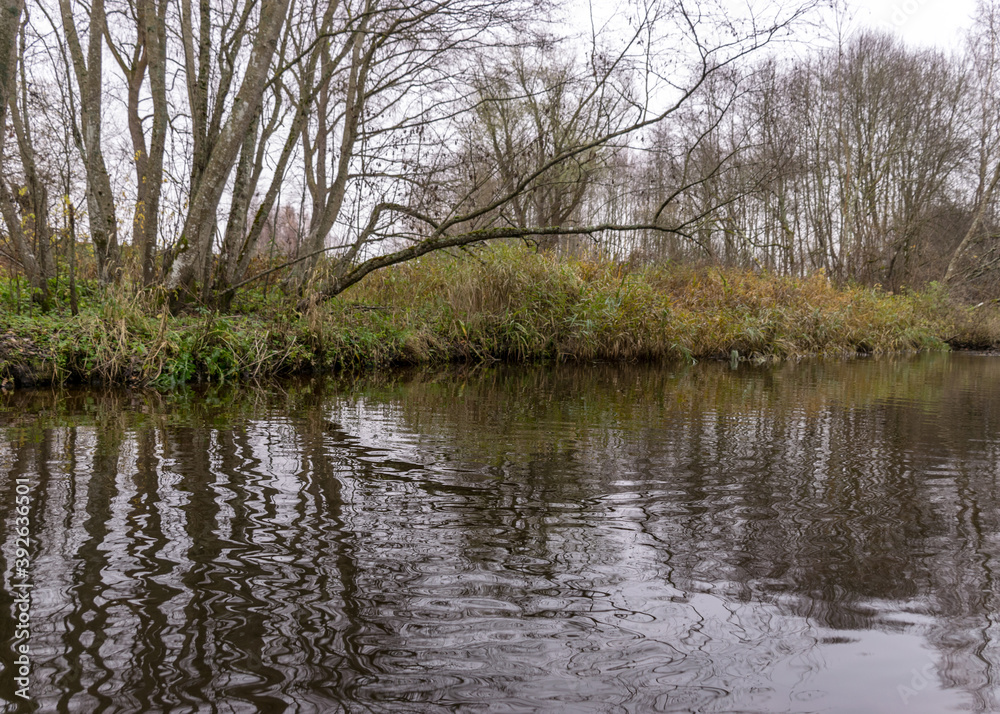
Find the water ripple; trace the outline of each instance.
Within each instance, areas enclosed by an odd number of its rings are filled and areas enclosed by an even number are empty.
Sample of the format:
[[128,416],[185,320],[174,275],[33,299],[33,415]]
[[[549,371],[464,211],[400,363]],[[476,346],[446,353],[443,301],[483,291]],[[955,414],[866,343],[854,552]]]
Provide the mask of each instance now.
[[[91,395],[65,396],[59,407],[16,403],[28,395],[0,396],[0,500],[1,566],[10,574],[16,477],[31,479],[34,546],[33,696],[44,711],[549,712],[996,711],[1000,587],[993,576],[1000,553],[1000,414],[1000,370],[992,361],[822,364],[751,370],[620,368],[497,370],[443,380],[387,381],[289,390],[225,413],[182,401],[130,412],[132,400],[95,404]],[[0,596],[0,640],[11,663],[14,605],[9,587]],[[9,677],[0,698],[14,702]]]

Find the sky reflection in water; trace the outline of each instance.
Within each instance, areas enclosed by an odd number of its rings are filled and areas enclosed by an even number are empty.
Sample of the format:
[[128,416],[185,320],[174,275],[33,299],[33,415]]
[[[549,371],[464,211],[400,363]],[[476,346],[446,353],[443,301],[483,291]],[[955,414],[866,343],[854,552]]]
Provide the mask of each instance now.
[[601,366],[480,369],[295,383],[267,391],[221,389],[168,397],[130,393],[17,393],[0,398],[0,531],[3,535],[0,698],[15,703],[13,589],[15,479],[32,480],[32,695],[45,711],[419,711],[576,712],[723,711],[996,711],[998,509],[1000,358],[936,355],[913,359],[805,363],[734,370],[714,364],[685,368]]

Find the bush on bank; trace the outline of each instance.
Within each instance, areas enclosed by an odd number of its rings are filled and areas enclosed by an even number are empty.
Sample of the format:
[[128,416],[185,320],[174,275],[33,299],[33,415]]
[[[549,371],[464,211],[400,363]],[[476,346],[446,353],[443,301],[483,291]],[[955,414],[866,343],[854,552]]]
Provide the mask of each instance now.
[[685,360],[713,358],[764,360],[816,355],[837,355],[945,348],[947,341],[958,346],[988,347],[1000,342],[1000,322],[992,305],[964,308],[952,305],[939,287],[900,296],[861,286],[835,287],[821,274],[797,278],[713,267],[658,266],[636,269],[597,259],[560,260],[515,245],[487,247],[470,256],[432,255],[376,273],[340,297],[302,312],[274,286],[251,289],[237,296],[229,315],[200,309],[181,316],[168,315],[161,295],[118,288],[83,290],[79,314],[71,317],[65,295],[56,289],[56,307],[43,315],[8,283],[0,289],[0,377],[6,385],[79,382],[139,384],[165,388],[193,381],[222,382],[312,371],[462,360]]

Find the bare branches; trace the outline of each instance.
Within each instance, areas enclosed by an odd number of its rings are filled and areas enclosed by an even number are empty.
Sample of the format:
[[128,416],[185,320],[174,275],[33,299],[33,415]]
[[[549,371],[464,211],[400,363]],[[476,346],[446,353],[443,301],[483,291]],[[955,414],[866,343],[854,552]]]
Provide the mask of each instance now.
[[[517,236],[552,242],[563,236],[666,232],[712,249],[706,227],[737,200],[726,179],[737,174],[750,134],[726,123],[743,92],[742,62],[787,30],[815,5],[757,4],[767,12],[739,19],[719,0],[631,0],[600,30],[593,24],[589,45],[554,34],[544,17],[556,0],[108,0],[39,0],[59,8],[52,47],[57,59],[64,48],[79,125],[78,145],[85,164],[90,230],[106,280],[118,270],[117,241],[132,243],[147,286],[160,277],[177,302],[193,296],[222,305],[247,279],[246,271],[268,234],[270,218],[294,209],[299,223],[285,266],[294,269],[287,286],[308,294],[332,295],[373,269],[444,247]],[[639,165],[657,137],[673,140],[670,182],[631,188],[616,171]],[[131,223],[117,224],[122,197],[134,200]],[[327,271],[314,271],[321,257],[331,254]],[[312,281],[321,273],[332,281],[326,286]],[[719,139],[728,129],[735,144]],[[114,62],[101,64],[105,48]]]

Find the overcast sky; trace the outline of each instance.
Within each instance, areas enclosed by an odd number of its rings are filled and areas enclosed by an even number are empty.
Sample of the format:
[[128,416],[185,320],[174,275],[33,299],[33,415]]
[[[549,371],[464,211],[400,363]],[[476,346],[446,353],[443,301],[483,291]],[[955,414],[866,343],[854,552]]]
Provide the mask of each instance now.
[[[977,0],[845,0],[853,13],[852,27],[872,26],[896,32],[909,43],[916,45],[933,45],[943,49],[957,48],[962,41],[962,33],[970,26]],[[589,0],[599,26],[604,22],[615,17],[627,0]],[[590,29],[589,12],[572,12],[565,18],[570,24],[579,25],[579,29],[585,32]],[[745,12],[747,7],[759,4],[753,0],[722,0],[724,4],[729,1],[737,12]],[[827,16],[834,25],[832,10]]]
[[976,0],[853,0],[859,21],[895,30],[910,43],[931,44],[944,48],[955,46],[963,28],[969,26]]

